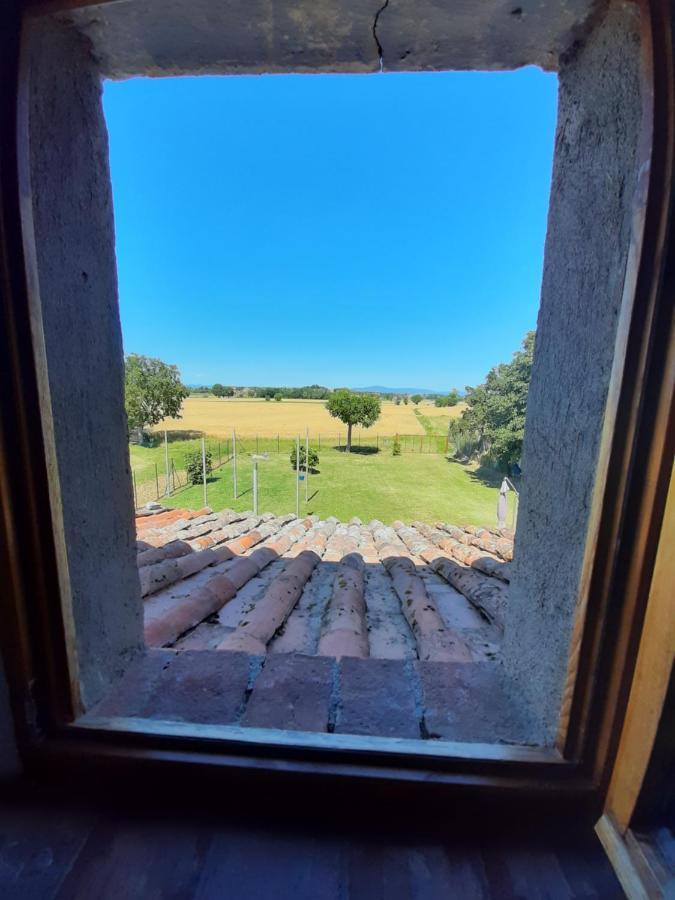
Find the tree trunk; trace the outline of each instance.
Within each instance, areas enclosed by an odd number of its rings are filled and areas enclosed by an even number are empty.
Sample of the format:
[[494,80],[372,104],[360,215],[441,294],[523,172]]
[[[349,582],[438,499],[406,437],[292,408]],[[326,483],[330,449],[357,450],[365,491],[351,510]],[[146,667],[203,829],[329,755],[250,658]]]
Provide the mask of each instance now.
[[348,427],[346,447],[346,452],[351,454],[352,431],[352,424],[349,422]]

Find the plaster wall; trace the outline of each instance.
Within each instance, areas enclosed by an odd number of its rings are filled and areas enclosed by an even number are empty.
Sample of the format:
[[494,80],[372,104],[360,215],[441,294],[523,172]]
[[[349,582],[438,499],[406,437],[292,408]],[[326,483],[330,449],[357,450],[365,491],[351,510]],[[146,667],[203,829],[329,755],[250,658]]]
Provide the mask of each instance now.
[[636,3],[612,3],[607,15],[585,42],[561,61],[559,76],[559,107],[541,299],[522,458],[523,479],[504,646],[505,667],[534,721],[537,740],[550,744],[554,739],[566,668],[573,615],[577,599],[601,434],[613,358],[631,228],[632,204],[637,185],[636,150],[641,121],[639,16]]
[[53,426],[79,662],[82,697],[85,708],[96,702],[142,646],[140,587],[135,562],[133,510],[123,392],[123,355],[118,303],[112,199],[108,163],[108,141],[101,103],[101,80],[86,39],[69,27],[53,22],[34,27],[30,43],[30,159],[35,237],[49,388],[53,413]]

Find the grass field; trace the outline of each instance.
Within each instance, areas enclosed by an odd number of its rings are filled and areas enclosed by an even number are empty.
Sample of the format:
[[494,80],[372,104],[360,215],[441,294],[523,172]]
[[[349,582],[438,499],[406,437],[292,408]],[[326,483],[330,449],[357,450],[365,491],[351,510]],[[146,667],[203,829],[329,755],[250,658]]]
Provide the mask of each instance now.
[[[312,435],[320,433],[337,437],[338,433],[345,434],[345,426],[338,420],[329,416],[324,401],[306,400],[284,400],[280,402],[259,400],[223,399],[208,397],[189,397],[184,401],[181,419],[166,419],[156,427],[157,431],[172,430],[201,431],[213,436],[230,437],[233,428],[243,435],[294,437],[309,428]],[[423,434],[427,433],[415,414],[413,405],[395,404],[389,401],[383,401],[381,417],[370,430],[363,429],[363,435]],[[438,408],[429,403],[422,403],[419,408],[424,415],[435,419],[439,412],[445,417],[445,429],[449,415],[457,416],[462,412],[463,404],[450,409]]]
[[[309,502],[305,503],[305,482],[300,483],[300,514],[314,513],[322,517],[333,515],[344,521],[356,516],[365,521],[376,518],[388,524],[396,519],[434,521],[441,520],[457,524],[491,525],[496,523],[497,488],[478,478],[471,467],[450,461],[440,454],[408,453],[393,458],[390,449],[370,454],[354,453],[347,455],[332,448],[321,450],[318,474],[309,474]],[[288,451],[271,453],[268,460],[259,464],[259,512],[269,511],[279,514],[295,511],[295,474],[290,465]],[[227,507],[242,510],[253,508],[251,454],[240,454],[238,461],[239,497],[234,501],[231,462],[212,472],[207,484],[209,505],[216,511]],[[133,468],[164,467],[164,450],[161,445],[155,448],[131,446],[130,451]],[[184,488],[170,498],[161,499],[167,505],[195,508],[203,506],[203,486]],[[184,450],[179,441],[169,446],[177,459]]]

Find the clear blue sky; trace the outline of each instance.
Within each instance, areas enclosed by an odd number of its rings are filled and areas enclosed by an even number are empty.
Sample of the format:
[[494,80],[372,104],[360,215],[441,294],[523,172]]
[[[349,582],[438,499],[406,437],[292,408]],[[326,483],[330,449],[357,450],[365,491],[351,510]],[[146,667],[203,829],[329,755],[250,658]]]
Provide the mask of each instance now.
[[481,382],[490,366],[509,359],[525,332],[536,325],[552,159],[557,87],[556,76],[531,68],[507,73],[449,73],[142,79],[104,85],[104,107],[109,129],[124,351],[156,356],[179,366],[184,382],[197,384],[286,385],[408,386],[442,390]]

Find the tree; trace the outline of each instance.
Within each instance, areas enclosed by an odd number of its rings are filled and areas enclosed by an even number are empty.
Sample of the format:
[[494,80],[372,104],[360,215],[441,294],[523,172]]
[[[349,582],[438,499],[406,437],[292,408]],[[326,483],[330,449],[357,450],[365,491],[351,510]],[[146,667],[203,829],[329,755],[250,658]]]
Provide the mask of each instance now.
[[[319,456],[317,451],[310,446],[309,451],[309,463],[310,471],[317,470],[319,463]],[[306,447],[301,444],[300,446],[299,459],[299,469],[306,472]],[[294,445],[291,450],[290,455],[290,462],[293,469],[297,468],[296,446]]]
[[409,404],[409,400],[408,396],[404,396],[403,398],[403,402],[406,406],[407,405]]
[[414,394],[416,395],[412,395],[411,399],[413,403],[413,404],[417,405],[422,401],[423,397],[418,394]]
[[125,357],[125,405],[129,428],[142,431],[147,427],[157,424],[166,417],[179,418],[183,400],[188,396],[189,392],[181,382],[178,368],[174,365],[169,365],[158,359],[136,354],[130,354]]
[[341,420],[348,428],[346,447],[346,452],[351,452],[352,425],[358,425],[367,428],[372,426],[379,417],[381,412],[381,404],[379,398],[373,394],[355,393],[342,388],[333,392],[325,405],[330,415]]
[[453,389],[449,391],[447,398],[447,403],[448,407],[455,407],[460,400],[460,395],[457,389]]
[[447,395],[439,395],[434,398],[435,407],[452,407],[457,405],[461,398],[459,391],[453,387]]
[[535,331],[527,333],[523,341],[522,349],[514,353],[512,362],[499,365],[490,370],[484,383],[476,387],[467,387],[466,400],[468,407],[462,414],[462,423],[469,429],[477,431],[490,446],[490,453],[496,460],[500,467],[507,471],[520,458],[524,433],[527,398],[531,375],[535,336]]
[[229,386],[224,386],[223,389],[223,396],[227,397],[231,397],[234,396],[235,392],[234,388]]
[[281,402],[283,399],[283,395],[281,392],[277,392],[274,396],[274,400],[277,402]]
[[184,457],[184,463],[188,481],[192,485],[203,484],[204,468],[203,464],[205,461],[205,468],[207,476],[212,472],[212,454],[210,450],[205,450],[204,459],[200,448],[195,450],[187,452]]
[[215,383],[212,387],[211,391],[214,396],[219,397],[223,397],[225,394],[225,389],[223,385],[219,383]]

